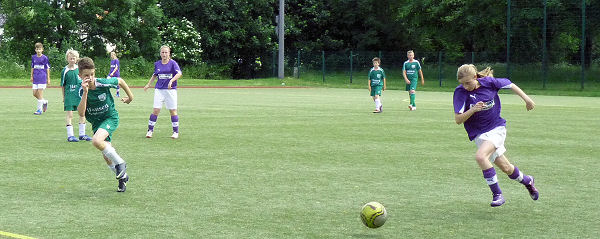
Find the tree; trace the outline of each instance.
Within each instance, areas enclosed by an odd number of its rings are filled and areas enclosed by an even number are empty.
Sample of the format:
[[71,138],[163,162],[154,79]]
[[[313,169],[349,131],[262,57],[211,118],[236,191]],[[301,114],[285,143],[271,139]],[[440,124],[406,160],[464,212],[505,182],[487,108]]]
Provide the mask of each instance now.
[[[202,37],[201,42],[203,49],[203,59],[211,63],[226,64],[232,67],[233,77],[238,78],[251,78],[255,72],[260,70],[260,64],[256,64],[258,57],[268,55],[274,47],[274,33],[272,1],[262,0],[247,1],[243,0],[231,0],[227,1],[215,0],[194,1],[190,0],[177,1],[173,0],[161,0],[160,4],[168,18],[176,18],[185,17],[193,22]],[[243,67],[243,70],[236,70]]]
[[40,42],[45,43],[46,47],[56,46],[61,47],[62,42],[69,39],[68,35],[76,31],[75,21],[73,18],[74,14],[66,9],[64,4],[57,0],[53,1],[31,1],[9,0],[1,1],[2,11],[6,18],[4,29],[4,36],[8,47],[12,53],[16,55],[19,60],[23,61],[27,61],[34,52],[33,47],[36,42]]

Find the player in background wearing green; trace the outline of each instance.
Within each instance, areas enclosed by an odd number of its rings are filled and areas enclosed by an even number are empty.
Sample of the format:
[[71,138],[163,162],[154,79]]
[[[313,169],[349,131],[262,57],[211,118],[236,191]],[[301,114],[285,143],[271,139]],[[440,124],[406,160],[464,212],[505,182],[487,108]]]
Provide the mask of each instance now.
[[73,127],[72,125],[73,111],[76,111],[81,99],[80,91],[81,89],[81,80],[78,76],[79,72],[77,64],[79,54],[76,50],[70,49],[66,53],[66,59],[68,63],[61,72],[61,86],[63,95],[64,109],[66,113],[66,119],[67,141],[70,142],[78,142],[79,140],[92,141],[91,137],[85,134],[86,118],[79,116],[79,139],[74,136]]
[[421,85],[424,85],[424,79],[420,63],[414,59],[414,53],[411,49],[407,53],[408,60],[404,62],[402,72],[403,70],[403,76],[406,83],[406,91],[409,91],[410,105],[409,103],[408,109],[412,111],[416,110],[415,97],[417,85],[418,80],[420,75]]
[[386,88],[386,78],[384,70],[380,67],[381,61],[379,58],[375,57],[372,61],[373,65],[369,72],[368,79],[369,92],[373,99],[375,104],[375,109],[372,113],[382,113],[382,106],[381,97],[382,93]]
[[78,107],[78,112],[81,117],[85,116],[87,120],[91,123],[94,134],[92,140],[92,144],[103,153],[103,156],[110,169],[115,172],[118,183],[118,192],[124,192],[126,189],[126,184],[129,179],[126,169],[126,163],[117,153],[110,143],[112,134],[117,128],[119,124],[119,115],[115,107],[114,101],[109,88],[116,88],[118,84],[125,92],[127,96],[120,99],[128,105],[133,99],[133,94],[125,81],[120,78],[110,78],[106,79],[100,78],[95,78],[95,68],[93,60],[87,57],[78,60],[79,75],[82,80],[82,96],[81,101]]
[[35,50],[36,54],[32,55],[31,66],[31,79],[32,85],[33,95],[37,100],[37,110],[33,113],[36,115],[40,115],[47,110],[48,102],[43,96],[43,92],[46,87],[50,85],[50,69],[49,60],[47,56],[43,55],[43,51],[44,49],[42,43],[37,42],[39,43],[35,43]]

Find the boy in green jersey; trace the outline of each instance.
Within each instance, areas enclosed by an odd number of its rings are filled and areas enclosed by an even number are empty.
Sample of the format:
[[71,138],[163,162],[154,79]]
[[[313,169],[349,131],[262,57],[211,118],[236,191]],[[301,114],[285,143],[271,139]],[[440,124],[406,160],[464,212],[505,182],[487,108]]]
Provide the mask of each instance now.
[[67,142],[77,142],[80,140],[91,141],[91,137],[85,134],[85,129],[86,123],[85,117],[79,117],[79,139],[74,136],[72,123],[73,111],[76,111],[81,99],[80,91],[81,89],[81,80],[78,76],[79,72],[77,64],[79,54],[76,50],[70,49],[66,51],[66,58],[68,65],[64,67],[61,73],[61,86],[63,94],[64,110],[66,113],[66,118]]
[[414,59],[414,53],[411,49],[407,53],[408,60],[404,62],[402,72],[403,70],[403,76],[406,83],[406,91],[409,91],[410,103],[408,107],[410,111],[416,110],[415,97],[416,90],[419,77],[420,76],[421,81],[421,85],[424,85],[424,79],[420,63]]
[[373,68],[370,69],[368,77],[369,77],[368,82],[370,94],[374,101],[375,105],[375,109],[373,113],[382,113],[382,106],[381,97],[382,93],[386,88],[386,78],[385,73],[383,69],[379,67],[381,62],[379,58],[376,57],[372,60],[373,64]]
[[116,173],[116,178],[119,182],[117,192],[124,192],[126,189],[126,184],[129,178],[126,172],[126,163],[117,153],[110,143],[112,134],[119,125],[119,115],[115,107],[113,98],[110,92],[110,88],[116,88],[118,84],[128,96],[121,99],[124,103],[129,104],[133,99],[133,94],[125,81],[121,78],[110,78],[106,79],[100,78],[95,78],[95,67],[92,59],[86,57],[78,60],[79,73],[79,77],[83,80],[81,85],[83,93],[77,109],[80,117],[85,116],[87,120],[91,123],[94,134],[92,138],[92,143],[98,150],[102,151],[104,158],[110,169]]

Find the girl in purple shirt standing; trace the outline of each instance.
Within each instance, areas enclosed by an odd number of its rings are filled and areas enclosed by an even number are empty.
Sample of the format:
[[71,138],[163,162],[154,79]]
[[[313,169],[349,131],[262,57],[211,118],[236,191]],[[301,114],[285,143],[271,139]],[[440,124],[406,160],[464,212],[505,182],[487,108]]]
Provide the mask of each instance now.
[[154,72],[148,83],[144,87],[145,92],[156,79],[158,79],[155,86],[154,96],[153,111],[149,119],[148,130],[146,136],[148,138],[152,138],[154,127],[163,104],[170,110],[173,132],[171,138],[176,139],[178,138],[179,120],[177,112],[177,92],[176,88],[178,79],[183,75],[177,62],[171,59],[170,54],[171,49],[167,46],[162,46],[160,49],[161,60],[155,62],[155,67]]
[[517,86],[508,79],[493,77],[493,72],[489,67],[478,73],[475,65],[465,64],[458,68],[457,78],[460,85],[455,89],[453,99],[456,124],[463,124],[470,140],[475,142],[478,148],[475,155],[476,160],[483,173],[483,175],[493,194],[492,207],[500,206],[505,203],[492,162],[512,179],[519,182],[525,186],[533,200],[537,200],[539,196],[538,190],[534,186],[534,180],[532,176],[523,174],[517,167],[510,163],[504,154],[506,150],[504,146],[506,135],[506,121],[500,117],[501,107],[498,91],[502,89],[510,89],[524,100],[528,111],[535,107],[535,102]]

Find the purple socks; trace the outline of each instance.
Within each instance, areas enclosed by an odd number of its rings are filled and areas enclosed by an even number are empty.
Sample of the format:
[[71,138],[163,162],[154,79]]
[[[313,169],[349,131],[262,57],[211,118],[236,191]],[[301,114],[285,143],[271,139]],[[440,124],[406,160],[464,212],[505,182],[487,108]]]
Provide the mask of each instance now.
[[157,120],[157,115],[151,114],[149,120],[148,127],[148,131],[153,131],[155,125]]
[[491,190],[494,195],[502,194],[502,192],[498,184],[498,181],[496,173],[494,168],[493,167],[482,171],[484,172],[483,173],[483,175],[487,183]]
[[171,116],[171,118],[173,130],[174,133],[178,133],[179,125],[179,119],[178,115],[173,115],[175,116]]
[[527,175],[522,174],[518,168],[519,167],[514,166],[514,172],[508,177],[524,185],[529,185],[530,181],[531,181],[531,177]]

